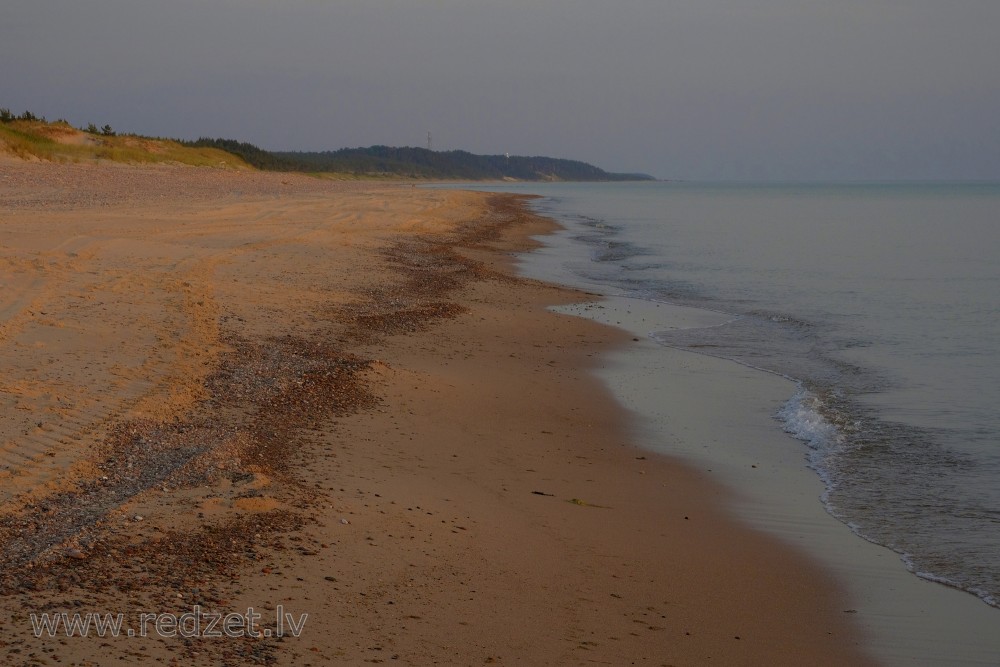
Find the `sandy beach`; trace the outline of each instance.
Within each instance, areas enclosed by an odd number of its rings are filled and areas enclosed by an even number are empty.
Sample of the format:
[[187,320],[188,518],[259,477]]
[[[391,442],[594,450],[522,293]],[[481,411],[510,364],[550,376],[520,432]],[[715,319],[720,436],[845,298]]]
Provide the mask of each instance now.
[[[690,665],[871,665],[847,599],[825,570],[787,543],[747,527],[731,510],[733,496],[709,476],[640,448],[628,415],[593,372],[606,351],[638,344],[626,331],[548,311],[548,306],[589,301],[593,296],[514,275],[513,258],[554,225],[528,212],[521,197],[205,168],[66,165],[0,160],[0,439],[0,655],[4,664],[325,665],[329,664]],[[77,614],[124,614],[121,637],[37,632],[38,619]],[[192,613],[232,621],[229,637],[193,632]],[[237,619],[260,614],[251,634]]]

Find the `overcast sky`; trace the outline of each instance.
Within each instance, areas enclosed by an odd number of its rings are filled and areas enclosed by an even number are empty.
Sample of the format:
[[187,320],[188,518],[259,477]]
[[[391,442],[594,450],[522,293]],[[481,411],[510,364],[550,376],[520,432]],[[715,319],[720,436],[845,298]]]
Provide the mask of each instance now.
[[434,149],[572,157],[615,171],[644,171],[664,179],[1000,179],[1000,0],[4,0],[0,13],[0,106],[68,120],[75,125],[110,123],[116,130],[158,136],[235,138],[275,150],[323,150],[375,144],[424,146],[431,131]]

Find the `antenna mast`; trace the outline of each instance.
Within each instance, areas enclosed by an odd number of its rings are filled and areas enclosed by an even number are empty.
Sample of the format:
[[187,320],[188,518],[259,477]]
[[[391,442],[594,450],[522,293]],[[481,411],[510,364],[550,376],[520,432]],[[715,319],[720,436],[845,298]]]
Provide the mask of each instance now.
[[431,131],[427,131],[427,150],[430,151],[432,150],[432,135]]

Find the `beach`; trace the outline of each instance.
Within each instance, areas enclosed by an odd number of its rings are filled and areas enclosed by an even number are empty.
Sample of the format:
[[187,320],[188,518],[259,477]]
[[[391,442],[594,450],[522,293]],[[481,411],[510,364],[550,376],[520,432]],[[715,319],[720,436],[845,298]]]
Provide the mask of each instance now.
[[[607,354],[598,372],[640,426],[635,436],[643,445],[699,468],[736,493],[730,507],[750,524],[803,549],[849,589],[852,612],[876,657],[887,665],[993,665],[1000,654],[996,633],[996,530],[990,516],[996,475],[991,450],[996,423],[987,375],[995,372],[992,318],[982,306],[994,300],[995,268],[979,232],[996,202],[996,186],[961,184],[662,184],[547,184],[480,186],[487,191],[532,192],[532,209],[559,221],[563,228],[540,239],[544,246],[521,257],[521,274],[605,295],[600,301],[559,309],[626,329],[642,342]],[[858,246],[855,239],[879,229],[879,241]],[[941,220],[950,220],[951,240],[941,241]]]
[[[594,300],[593,295],[517,276],[514,258],[556,225],[528,211],[526,197],[205,168],[66,165],[0,161],[0,379],[0,537],[6,558],[0,577],[0,653],[7,664],[313,664],[440,664],[871,665],[846,592],[823,567],[788,542],[752,529],[732,511],[735,496],[710,475],[642,448],[631,416],[596,375],[608,354],[644,344],[626,331],[547,309]],[[37,630],[40,614],[123,614],[132,636],[50,636]],[[699,371],[688,354],[662,373],[679,379]],[[195,619],[230,618],[232,632],[218,638]],[[677,437],[684,438],[684,414],[675,415]],[[256,612],[259,625],[239,624]]]

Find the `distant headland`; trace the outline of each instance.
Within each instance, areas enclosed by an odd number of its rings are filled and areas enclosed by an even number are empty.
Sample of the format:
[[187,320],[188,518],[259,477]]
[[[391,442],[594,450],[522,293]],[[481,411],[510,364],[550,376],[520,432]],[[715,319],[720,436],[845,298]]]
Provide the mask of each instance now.
[[76,162],[90,160],[143,163],[168,162],[195,165],[334,175],[351,178],[369,178],[484,181],[490,180],[537,181],[652,181],[652,176],[639,173],[612,173],[581,161],[539,156],[477,155],[463,150],[435,151],[424,148],[377,146],[316,152],[268,151],[246,142],[219,138],[200,138],[194,141],[151,137],[118,133],[109,124],[99,128],[94,124],[78,129],[63,120],[49,122],[29,111],[17,116],[5,108],[0,108],[0,152],[28,159]]

